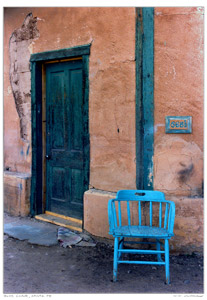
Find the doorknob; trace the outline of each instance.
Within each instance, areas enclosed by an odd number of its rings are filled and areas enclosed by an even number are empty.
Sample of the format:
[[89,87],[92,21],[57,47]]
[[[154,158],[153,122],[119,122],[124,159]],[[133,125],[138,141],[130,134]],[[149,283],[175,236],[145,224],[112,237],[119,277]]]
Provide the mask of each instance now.
[[45,157],[47,160],[51,159],[51,156],[46,154]]

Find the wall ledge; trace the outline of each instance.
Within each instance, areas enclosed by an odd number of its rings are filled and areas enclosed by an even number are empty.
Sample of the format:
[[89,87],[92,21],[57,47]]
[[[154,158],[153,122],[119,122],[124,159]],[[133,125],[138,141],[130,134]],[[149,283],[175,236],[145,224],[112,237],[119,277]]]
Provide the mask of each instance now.
[[28,216],[30,212],[30,193],[31,175],[27,173],[23,173],[6,171],[4,173],[4,211],[9,214],[15,216]]

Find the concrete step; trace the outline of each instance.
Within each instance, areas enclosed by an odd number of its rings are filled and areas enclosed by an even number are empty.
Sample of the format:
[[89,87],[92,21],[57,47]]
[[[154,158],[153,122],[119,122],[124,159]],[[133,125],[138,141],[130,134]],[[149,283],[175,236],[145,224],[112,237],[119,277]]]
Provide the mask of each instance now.
[[42,221],[47,222],[60,226],[68,228],[75,231],[82,232],[82,220],[76,219],[61,215],[46,211],[45,214],[36,215],[35,218],[36,219]]

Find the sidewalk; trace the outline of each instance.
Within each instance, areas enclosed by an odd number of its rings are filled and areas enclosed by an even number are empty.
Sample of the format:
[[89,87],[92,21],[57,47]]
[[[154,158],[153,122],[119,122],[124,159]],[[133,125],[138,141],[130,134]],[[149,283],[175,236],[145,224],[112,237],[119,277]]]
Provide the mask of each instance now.
[[149,293],[158,294],[203,294],[203,258],[195,255],[189,256],[180,255],[178,256],[170,255],[171,284],[168,286],[164,283],[165,279],[165,272],[163,266],[139,265],[129,265],[123,264],[118,267],[118,282],[112,283],[113,253],[113,243],[109,240],[92,237],[87,234],[82,239],[82,246],[78,244],[65,248],[60,245],[57,239],[58,226],[28,218],[18,218],[5,215],[4,220],[6,234],[4,236],[4,293],[19,294],[39,294],[102,293],[136,293],[145,294]]

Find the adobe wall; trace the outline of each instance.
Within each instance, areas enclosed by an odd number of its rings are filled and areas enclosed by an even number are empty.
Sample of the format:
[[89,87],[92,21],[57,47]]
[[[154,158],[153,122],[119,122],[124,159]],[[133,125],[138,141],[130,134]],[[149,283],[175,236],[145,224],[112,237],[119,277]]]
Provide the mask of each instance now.
[[[154,36],[155,42],[154,87],[155,116],[154,137],[155,146],[154,153],[154,188],[164,192],[167,198],[173,200],[176,205],[175,236],[173,239],[173,250],[178,249],[185,252],[202,251],[204,230],[203,226],[204,222],[203,175],[203,133],[204,128],[203,124],[204,116],[204,8],[198,7],[186,7],[184,8],[155,8],[155,32]],[[192,116],[192,134],[165,134],[164,116]]]
[[[170,243],[171,251],[182,253],[202,252],[203,246],[204,203],[203,194],[203,117],[204,81],[203,83],[204,70],[203,35],[204,16],[204,12],[202,8],[155,8],[154,23],[154,154],[153,158],[154,168],[154,189],[165,192],[166,199],[173,200],[176,205],[176,214],[174,230],[175,236]],[[85,193],[84,201],[86,210],[84,211],[85,221],[85,228],[95,235],[111,237],[108,235],[107,214],[107,207],[108,199],[116,195],[100,192],[96,189]],[[192,116],[192,134],[165,134],[165,116]],[[98,220],[95,216],[100,202],[101,204],[101,215]]]
[[[84,228],[95,235],[108,237],[107,203],[110,192],[115,192],[120,189],[136,189],[135,124],[135,8],[54,8],[5,8],[4,43],[4,148],[5,169],[31,175],[31,111],[29,58],[32,53],[61,49],[91,43],[91,52],[89,64],[89,119],[90,141],[90,188],[94,188],[95,192],[86,192],[84,198]],[[176,206],[175,237],[172,243],[172,249],[182,252],[201,251],[203,243],[203,98],[203,33],[204,13],[202,8],[179,7],[163,8],[155,8],[154,25],[154,152],[153,160],[154,166],[154,189],[164,191],[167,199],[174,199]],[[165,134],[165,116],[177,116],[192,116],[193,124],[192,134]],[[33,13],[25,22],[22,28],[23,21],[29,13]],[[14,34],[9,43],[12,32]],[[10,68],[10,58],[12,63]]]
[[[204,55],[203,50],[204,38],[204,12],[202,8],[155,8],[154,27],[155,25],[154,42],[155,49],[154,54],[154,104],[155,123],[154,126],[154,141],[155,145],[154,154],[154,188],[170,194],[181,196],[198,197],[202,197],[203,173],[203,122],[204,112],[203,108],[204,100]],[[192,116],[192,134],[165,134],[165,116]]]
[[[5,59],[4,63],[5,113],[5,166],[8,170],[19,172],[31,172],[31,144],[30,123],[31,110],[30,106],[29,63],[30,54],[45,51],[72,47],[91,43],[91,51],[89,67],[89,78],[90,82],[89,93],[89,121],[91,162],[90,160],[90,186],[99,189],[113,191],[123,188],[135,188],[135,135],[134,131],[135,125],[135,53],[134,49],[135,41],[135,8],[54,8],[11,8],[5,9]],[[13,60],[18,59],[17,70],[13,67],[12,73],[18,74],[20,92],[23,99],[24,105],[21,104],[20,110],[26,123],[24,130],[26,135],[21,138],[22,123],[20,128],[21,119],[18,115],[16,110],[9,79],[9,51]],[[9,49],[9,39],[13,32],[18,29],[18,34],[25,18],[31,11],[33,15],[32,20],[25,23],[31,23],[26,31],[33,31],[24,39],[13,38]],[[28,75],[25,84],[25,74]],[[17,53],[22,53],[21,58]]]

